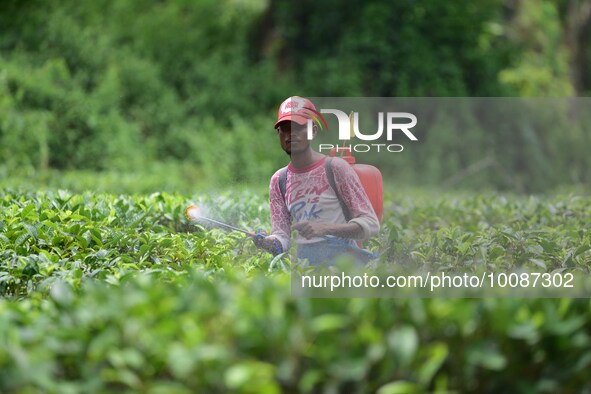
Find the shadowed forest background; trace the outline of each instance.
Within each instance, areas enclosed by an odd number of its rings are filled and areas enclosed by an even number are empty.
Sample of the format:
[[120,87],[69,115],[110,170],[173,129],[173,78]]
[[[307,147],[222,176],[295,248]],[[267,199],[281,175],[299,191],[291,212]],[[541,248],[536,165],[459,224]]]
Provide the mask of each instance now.
[[[285,0],[215,1],[98,0],[57,2],[5,0],[0,3],[0,183],[17,184],[21,180],[69,186],[126,180],[140,190],[176,188],[187,185],[253,181],[266,185],[268,177],[288,160],[276,141],[272,128],[278,104],[288,96],[382,96],[386,97],[507,96],[587,96],[591,88],[591,1],[586,0],[380,1],[289,1]],[[458,179],[452,186],[538,192],[564,185],[589,184],[591,161],[585,148],[591,141],[589,130],[574,130],[567,126],[552,130],[553,135],[507,131],[487,137],[494,165]],[[419,160],[411,153],[396,158],[395,169],[381,164],[382,173],[396,172],[395,182],[414,185],[441,185],[476,166],[475,153],[461,147],[464,135],[438,129],[439,138],[447,143],[429,147]],[[520,181],[483,184],[481,174],[488,171],[510,174]],[[474,133],[472,141],[486,137]]]

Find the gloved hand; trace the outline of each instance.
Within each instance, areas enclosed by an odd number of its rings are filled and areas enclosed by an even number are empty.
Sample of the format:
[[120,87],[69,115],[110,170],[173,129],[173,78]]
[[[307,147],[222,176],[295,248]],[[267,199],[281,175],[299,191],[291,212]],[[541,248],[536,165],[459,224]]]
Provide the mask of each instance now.
[[282,246],[278,239],[274,235],[268,236],[265,231],[257,230],[253,239],[254,244],[259,248],[267,251],[275,256],[283,252]]

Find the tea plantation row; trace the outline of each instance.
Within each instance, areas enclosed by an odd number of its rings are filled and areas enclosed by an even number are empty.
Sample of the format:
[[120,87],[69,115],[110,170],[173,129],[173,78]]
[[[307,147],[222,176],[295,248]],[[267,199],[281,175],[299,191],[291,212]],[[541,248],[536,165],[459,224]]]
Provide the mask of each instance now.
[[[208,216],[251,230],[260,227],[269,229],[269,212],[265,197],[247,192],[228,194],[214,198],[210,195],[192,196],[157,194],[136,196],[100,194],[73,194],[63,191],[44,193],[18,193],[0,192],[0,295],[22,297],[33,291],[47,289],[57,280],[67,282],[77,287],[85,278],[98,278],[114,283],[123,273],[136,271],[153,272],[165,271],[182,272],[188,267],[197,266],[215,272],[227,266],[249,272],[265,272],[269,267],[270,257],[259,251],[242,234],[211,231],[187,222],[183,215],[184,207],[193,201],[201,206]],[[505,271],[521,267],[545,271],[564,270],[587,274],[591,260],[591,198],[569,197],[548,199],[478,195],[433,197],[428,194],[415,193],[410,196],[391,197],[386,207],[381,235],[370,243],[369,247],[382,254],[381,263],[414,268],[426,267],[436,270],[488,270]]]
[[[591,365],[591,302],[586,299],[318,299],[292,298],[289,276],[270,255],[260,252],[241,234],[210,230],[188,223],[181,214],[188,202],[196,202],[213,217],[244,228],[269,227],[269,215],[265,197],[244,191],[220,196],[74,194],[63,191],[40,193],[5,191],[0,194],[0,288],[4,299],[0,301],[0,392],[135,392],[160,393],[225,392],[259,393],[300,392],[416,393],[425,392],[591,392],[587,371]],[[450,271],[486,268],[502,271],[516,267],[588,273],[591,260],[590,240],[591,200],[586,197],[531,198],[487,195],[432,195],[416,192],[388,196],[382,234],[368,246],[382,253],[382,263]]]

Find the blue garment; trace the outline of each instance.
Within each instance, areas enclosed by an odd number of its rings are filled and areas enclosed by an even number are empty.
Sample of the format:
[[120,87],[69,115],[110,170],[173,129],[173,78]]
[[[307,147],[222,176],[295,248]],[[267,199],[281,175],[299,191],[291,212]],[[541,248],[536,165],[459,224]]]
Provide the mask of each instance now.
[[319,242],[308,244],[302,244],[298,245],[298,259],[307,259],[310,265],[315,266],[323,264],[330,265],[334,264],[339,257],[348,256],[361,265],[367,264],[372,258],[377,257],[368,252],[349,244],[345,241],[331,238]]

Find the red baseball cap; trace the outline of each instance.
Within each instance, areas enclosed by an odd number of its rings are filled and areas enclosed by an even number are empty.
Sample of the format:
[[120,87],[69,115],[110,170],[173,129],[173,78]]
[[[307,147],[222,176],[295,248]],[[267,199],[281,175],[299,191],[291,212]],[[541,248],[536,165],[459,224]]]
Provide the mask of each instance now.
[[278,119],[274,127],[275,129],[282,121],[293,121],[301,125],[307,124],[308,119],[312,119],[311,115],[316,113],[316,108],[310,100],[299,96],[293,96],[286,99],[280,106],[278,112]]

